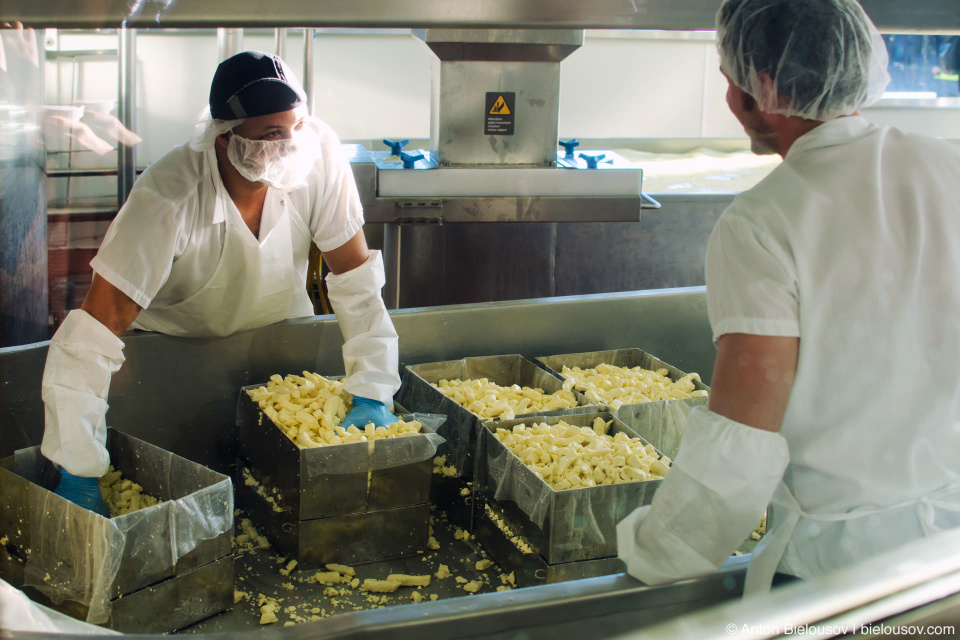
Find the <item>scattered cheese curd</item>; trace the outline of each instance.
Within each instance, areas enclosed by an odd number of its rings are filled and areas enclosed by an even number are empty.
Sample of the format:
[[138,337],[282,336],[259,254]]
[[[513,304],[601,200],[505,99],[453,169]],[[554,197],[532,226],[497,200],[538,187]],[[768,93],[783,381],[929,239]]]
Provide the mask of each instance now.
[[697,373],[688,374],[676,381],[671,380],[667,369],[663,368],[653,371],[639,367],[627,368],[606,364],[600,364],[596,368],[562,367],[561,375],[566,379],[562,388],[569,390],[575,388],[581,392],[592,402],[615,411],[624,405],[655,401],[681,399],[707,396],[707,390],[697,390],[693,381],[701,379]]
[[579,406],[575,396],[568,388],[549,395],[539,388],[521,387],[515,384],[509,387],[503,387],[484,378],[463,380],[458,379],[450,380],[443,379],[432,386],[468,410],[482,418],[497,418],[505,420],[513,419],[516,415],[566,409]]
[[329,380],[317,374],[304,371],[302,376],[288,375],[284,378],[277,374],[272,375],[267,385],[248,390],[248,394],[260,407],[264,414],[300,448],[311,448],[329,445],[371,441],[376,439],[400,437],[419,434],[423,425],[417,421],[406,422],[401,419],[387,427],[368,424],[362,430],[353,424],[345,429],[339,428],[352,406],[352,396],[343,390],[341,381]]
[[610,424],[598,416],[591,427],[576,427],[561,420],[555,424],[514,425],[512,429],[497,429],[494,435],[539,477],[557,491],[663,478],[669,469],[670,459],[665,456],[661,457],[652,446],[621,432],[613,436],[607,434]]

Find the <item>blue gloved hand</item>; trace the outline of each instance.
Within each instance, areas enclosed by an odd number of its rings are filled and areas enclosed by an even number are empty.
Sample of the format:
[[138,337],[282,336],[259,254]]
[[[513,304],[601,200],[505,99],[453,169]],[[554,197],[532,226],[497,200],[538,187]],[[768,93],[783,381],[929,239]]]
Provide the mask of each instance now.
[[75,476],[60,468],[60,480],[54,492],[58,495],[77,505],[92,511],[104,517],[109,518],[109,509],[103,498],[98,485],[98,478],[94,478]]
[[387,426],[392,423],[396,422],[396,418],[387,408],[382,402],[358,396],[353,396],[353,406],[351,410],[344,419],[341,425],[344,429],[349,426],[353,425],[362,430],[367,424],[372,423],[376,426]]

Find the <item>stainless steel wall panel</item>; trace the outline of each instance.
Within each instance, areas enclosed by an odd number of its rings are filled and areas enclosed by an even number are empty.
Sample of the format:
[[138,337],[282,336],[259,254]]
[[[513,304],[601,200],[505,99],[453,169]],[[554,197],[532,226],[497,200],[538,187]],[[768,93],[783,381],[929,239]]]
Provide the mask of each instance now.
[[405,308],[443,304],[460,304],[507,299],[535,298],[556,295],[554,268],[555,224],[478,223],[474,224],[401,225],[400,288],[400,307]]
[[[559,295],[577,295],[703,285],[707,241],[718,217],[733,199],[732,195],[663,197],[663,209],[645,213],[639,222],[499,223],[445,223],[441,225],[401,225],[399,308],[531,298]],[[582,199],[582,217],[587,220],[592,202],[602,207],[604,199]]]
[[555,263],[556,296],[703,285],[707,241],[717,220],[733,196],[681,199],[663,198],[663,209],[646,212],[638,223],[558,223]]

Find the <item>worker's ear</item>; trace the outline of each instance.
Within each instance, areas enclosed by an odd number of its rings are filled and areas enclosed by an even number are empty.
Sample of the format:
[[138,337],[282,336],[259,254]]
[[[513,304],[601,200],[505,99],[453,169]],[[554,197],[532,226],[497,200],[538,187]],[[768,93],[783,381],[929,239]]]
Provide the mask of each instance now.
[[764,72],[760,72],[757,76],[760,85],[759,96],[757,96],[757,105],[761,111],[769,114],[774,112],[780,104],[780,97],[777,92],[774,81],[768,73]]
[[232,132],[228,131],[216,137],[216,144],[225,150],[228,147],[230,138],[232,136]]

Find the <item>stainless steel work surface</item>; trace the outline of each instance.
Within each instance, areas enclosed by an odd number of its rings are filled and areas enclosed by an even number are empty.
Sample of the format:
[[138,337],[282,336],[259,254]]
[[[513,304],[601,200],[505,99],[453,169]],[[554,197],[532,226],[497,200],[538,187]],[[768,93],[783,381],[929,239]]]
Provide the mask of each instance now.
[[[279,559],[273,549],[241,552],[235,563],[237,590],[249,594],[227,611],[180,632],[194,634],[230,633],[259,629],[267,636],[298,637],[374,637],[393,638],[514,637],[517,630],[526,629],[528,638],[550,638],[555,626],[566,624],[594,631],[580,637],[602,637],[740,596],[745,563],[737,559],[715,576],[668,587],[648,588],[623,575],[496,592],[496,587],[503,587],[502,572],[496,565],[478,571],[475,563],[488,558],[486,551],[473,540],[455,539],[456,529],[437,513],[432,525],[440,549],[411,557],[352,566],[358,579],[385,578],[392,573],[434,576],[426,588],[402,587],[393,593],[375,595],[345,584],[321,585],[309,579],[317,570],[283,572],[287,559]],[[259,594],[278,600],[279,608],[277,623],[260,626]],[[476,595],[468,594],[454,576],[483,583]],[[441,564],[447,565],[452,576],[438,580],[435,576]],[[414,590],[425,598],[419,605],[412,601]],[[336,595],[323,595],[326,589],[336,589]],[[551,630],[548,634],[535,631],[540,626]]]

